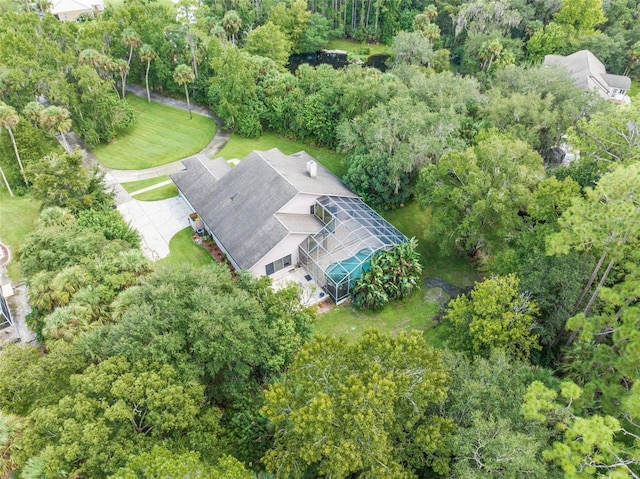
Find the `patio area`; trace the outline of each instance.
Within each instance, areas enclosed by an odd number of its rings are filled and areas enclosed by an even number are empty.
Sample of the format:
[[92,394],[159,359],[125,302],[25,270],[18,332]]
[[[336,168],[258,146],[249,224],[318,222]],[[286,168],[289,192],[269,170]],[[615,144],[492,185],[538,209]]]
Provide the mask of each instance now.
[[283,288],[292,283],[300,285],[302,290],[301,297],[301,303],[306,306],[316,305],[330,299],[329,295],[324,291],[320,287],[302,267],[293,267],[280,271],[272,276],[272,286],[276,291]]

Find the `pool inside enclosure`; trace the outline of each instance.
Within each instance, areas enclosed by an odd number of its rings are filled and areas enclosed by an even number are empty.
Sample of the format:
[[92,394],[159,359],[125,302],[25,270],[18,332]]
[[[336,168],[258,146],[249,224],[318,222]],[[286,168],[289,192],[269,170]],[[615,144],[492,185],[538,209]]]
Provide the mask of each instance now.
[[337,304],[350,297],[351,290],[364,271],[369,269],[372,256],[381,249],[387,250],[398,244],[408,241],[407,237],[389,223],[359,198],[345,197],[325,196],[317,199],[312,212],[325,225],[319,232],[306,238],[299,246],[300,263],[314,279],[332,298]]

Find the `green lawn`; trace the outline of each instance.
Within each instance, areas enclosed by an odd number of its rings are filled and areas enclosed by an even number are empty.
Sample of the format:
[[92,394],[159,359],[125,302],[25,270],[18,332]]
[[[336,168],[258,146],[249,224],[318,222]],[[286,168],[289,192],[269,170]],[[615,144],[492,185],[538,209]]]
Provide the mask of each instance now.
[[361,48],[369,48],[369,55],[380,54],[392,54],[390,47],[384,44],[368,44],[346,39],[335,39],[330,41],[328,48],[334,50],[342,50],[358,54]]
[[135,111],[137,122],[130,130],[122,133],[110,143],[98,145],[93,151],[103,164],[109,168],[131,170],[144,169],[168,163],[196,153],[203,149],[214,136],[216,129],[215,121],[202,115],[194,114],[190,121],[188,112],[153,102],[149,103],[145,100],[129,94],[127,100]]
[[430,319],[438,313],[438,306],[425,300],[422,291],[419,291],[409,298],[390,304],[381,311],[361,311],[349,304],[337,307],[326,313],[318,315],[314,325],[314,333],[339,337],[344,337],[349,340],[357,340],[367,328],[376,328],[388,332],[396,333],[402,331],[409,331],[414,329],[423,330],[429,330],[435,327],[435,323]]
[[190,226],[178,232],[169,242],[170,254],[158,262],[158,264],[178,265],[187,263],[192,264],[197,267],[213,263],[214,259],[206,249],[194,243],[192,239],[193,230]]
[[7,272],[9,276],[13,281],[17,281],[21,279],[19,263],[16,259],[16,252],[22,243],[25,237],[34,230],[34,224],[39,214],[40,208],[40,202],[33,199],[29,195],[18,197],[10,197],[8,193],[4,188],[0,188],[0,241],[9,246],[11,250],[12,258],[7,267]]
[[157,201],[166,199],[174,197],[178,195],[178,191],[176,185],[172,183],[171,184],[158,187],[148,191],[139,194],[134,196],[135,199],[141,201]]
[[223,157],[227,160],[234,159],[242,159],[249,153],[254,150],[264,151],[277,147],[286,154],[291,154],[303,150],[311,155],[322,164],[338,176],[341,177],[346,173],[346,165],[343,163],[344,155],[325,148],[309,145],[298,141],[287,139],[273,133],[267,132],[258,138],[245,138],[235,134],[232,135],[231,139],[223,149],[219,152],[219,156]]
[[631,88],[628,93],[629,96],[632,97],[636,96],[640,96],[640,80],[637,80],[633,79]]
[[169,180],[169,175],[160,176],[148,179],[130,182],[121,183],[121,185],[127,192],[131,193],[150,186]]

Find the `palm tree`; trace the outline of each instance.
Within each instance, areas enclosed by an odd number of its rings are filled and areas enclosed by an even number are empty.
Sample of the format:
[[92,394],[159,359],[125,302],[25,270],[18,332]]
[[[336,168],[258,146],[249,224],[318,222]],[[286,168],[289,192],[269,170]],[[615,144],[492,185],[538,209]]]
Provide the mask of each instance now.
[[129,71],[129,65],[125,60],[121,59],[116,59],[113,63],[114,67],[114,71],[120,75],[122,92],[121,98],[123,99],[125,98],[126,78]]
[[18,123],[20,119],[15,109],[12,107],[3,103],[0,103],[0,128],[6,128],[10,136],[15,154],[23,177],[26,185],[28,182],[24,168],[21,161],[13,133],[13,129]]
[[494,60],[495,60],[499,57],[503,50],[503,46],[498,39],[491,39],[493,40],[486,41],[482,43],[480,50],[478,54],[479,58],[483,61],[482,66],[482,70],[486,72],[489,71]]
[[242,20],[235,10],[229,10],[224,16],[222,20],[222,25],[225,30],[231,37],[233,45],[235,43],[235,36],[241,28],[242,24]]
[[94,49],[86,49],[79,53],[78,61],[80,64],[89,65],[96,71],[101,78],[108,80],[116,69],[114,62],[110,57],[101,53]]
[[139,50],[139,55],[141,60],[147,62],[145,74],[145,82],[148,101],[150,103],[150,94],[148,78],[149,74],[150,65],[151,61],[155,59],[157,55],[152,46],[148,44],[143,44]]
[[123,45],[129,47],[129,53],[127,61],[127,67],[125,72],[122,76],[122,92],[123,90],[122,98],[124,98],[125,94],[126,81],[127,75],[129,71],[133,53],[133,49],[138,47],[141,43],[141,39],[138,33],[132,28],[125,28],[121,35],[121,40]]
[[44,106],[40,103],[36,101],[32,101],[25,106],[22,111],[23,116],[36,127],[39,127],[41,123],[41,115],[44,110]]
[[66,151],[69,152],[69,146],[65,135],[72,129],[72,121],[70,117],[70,113],[66,108],[57,106],[48,106],[42,113],[42,127],[48,132],[53,135],[60,134]]
[[184,85],[190,118],[192,120],[192,115],[188,91],[188,84],[190,84],[194,81],[195,77],[192,69],[188,65],[184,64],[180,64],[175,68],[173,75],[174,81],[179,85]]
[[11,197],[15,196],[14,195],[9,184],[2,168],[0,166],[0,175],[1,175]]

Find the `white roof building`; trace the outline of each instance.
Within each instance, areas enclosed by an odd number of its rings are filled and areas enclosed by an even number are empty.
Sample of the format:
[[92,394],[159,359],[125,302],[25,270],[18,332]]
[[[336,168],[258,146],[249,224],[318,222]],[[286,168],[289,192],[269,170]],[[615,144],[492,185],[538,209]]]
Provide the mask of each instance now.
[[557,55],[546,55],[544,61],[544,65],[559,65],[565,67],[574,79],[577,86],[596,92],[601,96],[610,100],[629,103],[630,99],[626,94],[631,87],[631,81],[629,77],[620,75],[608,74],[604,65],[596,58],[594,54],[587,50],[582,50],[567,56]]
[[56,17],[63,22],[75,21],[83,14],[89,14],[96,15],[104,11],[104,0],[54,0],[49,10]]

